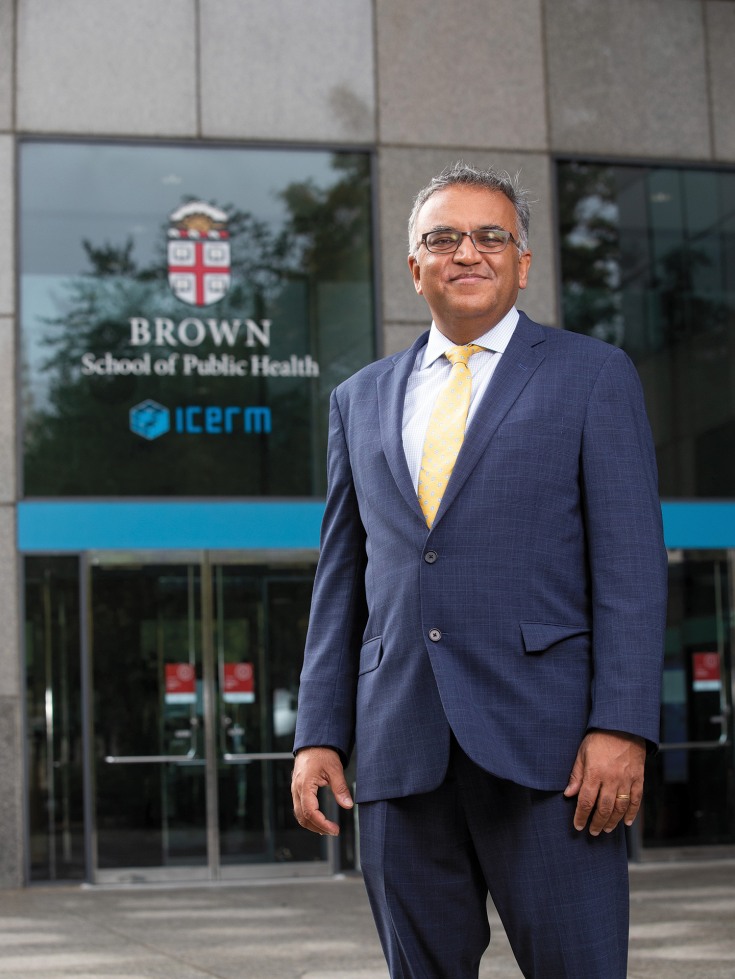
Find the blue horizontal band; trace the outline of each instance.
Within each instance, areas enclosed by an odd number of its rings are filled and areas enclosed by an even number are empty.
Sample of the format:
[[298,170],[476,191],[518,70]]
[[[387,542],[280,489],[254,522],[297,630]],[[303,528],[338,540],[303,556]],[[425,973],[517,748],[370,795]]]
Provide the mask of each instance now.
[[662,507],[666,545],[671,549],[722,549],[735,548],[735,501],[669,502],[662,503]]
[[[44,552],[135,549],[148,550],[171,549],[314,549],[319,547],[319,530],[324,510],[324,501],[222,501],[116,501],[28,501],[18,504],[18,545],[22,552]],[[714,549],[735,548],[735,502],[666,502],[662,504],[666,545],[676,549]]]
[[319,545],[319,532],[324,509],[324,501],[267,501],[249,502],[173,501],[149,502],[27,501],[18,504],[18,547],[23,552],[53,552],[94,550],[243,549],[316,549]]

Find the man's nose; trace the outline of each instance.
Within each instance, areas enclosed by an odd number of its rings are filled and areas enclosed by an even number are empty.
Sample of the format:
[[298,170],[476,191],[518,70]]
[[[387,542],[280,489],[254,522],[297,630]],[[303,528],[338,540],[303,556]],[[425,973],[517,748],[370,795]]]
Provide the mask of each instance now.
[[480,261],[480,254],[477,250],[469,235],[464,235],[461,240],[459,245],[453,256],[454,261],[464,264],[474,264]]

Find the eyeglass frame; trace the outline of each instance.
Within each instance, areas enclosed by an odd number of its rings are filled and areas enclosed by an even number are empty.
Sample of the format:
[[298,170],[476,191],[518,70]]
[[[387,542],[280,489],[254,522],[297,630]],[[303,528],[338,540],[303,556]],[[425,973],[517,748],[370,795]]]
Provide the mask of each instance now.
[[[463,236],[469,237],[477,252],[481,254],[498,254],[504,251],[510,241],[521,251],[520,243],[515,238],[511,232],[505,229],[499,228],[476,229],[473,231],[459,231],[456,229],[445,228],[447,229],[436,228],[421,235],[417,248],[423,244],[431,254],[436,254],[453,255],[458,251],[461,245]],[[442,232],[447,233],[460,235],[455,248],[451,251],[435,251],[429,247],[426,240],[428,236]],[[490,250],[480,249],[472,236],[483,230],[491,230],[505,237],[505,241],[501,248]]]

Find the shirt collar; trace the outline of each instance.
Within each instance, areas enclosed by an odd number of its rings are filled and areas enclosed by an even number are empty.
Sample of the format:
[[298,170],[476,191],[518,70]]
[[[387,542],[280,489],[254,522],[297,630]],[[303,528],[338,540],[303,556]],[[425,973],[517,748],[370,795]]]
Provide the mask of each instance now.
[[[519,319],[519,313],[514,305],[497,324],[484,334],[472,341],[478,345],[498,353],[504,352],[512,336]],[[449,349],[456,345],[438,330],[436,324],[432,322],[428,341],[425,347],[419,369],[424,369],[429,367]]]

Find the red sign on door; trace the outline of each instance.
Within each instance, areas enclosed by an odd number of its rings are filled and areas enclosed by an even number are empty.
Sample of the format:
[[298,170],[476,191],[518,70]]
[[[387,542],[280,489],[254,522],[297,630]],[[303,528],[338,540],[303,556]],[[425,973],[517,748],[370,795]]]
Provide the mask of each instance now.
[[196,675],[194,667],[188,663],[166,663],[165,668],[165,704],[184,704],[196,702]]
[[718,653],[714,652],[694,652],[693,657],[693,691],[719,691],[721,687],[720,660]]
[[254,677],[254,672],[252,664],[247,662],[239,663],[224,663],[223,668],[223,700],[227,703],[251,703],[255,702]]

